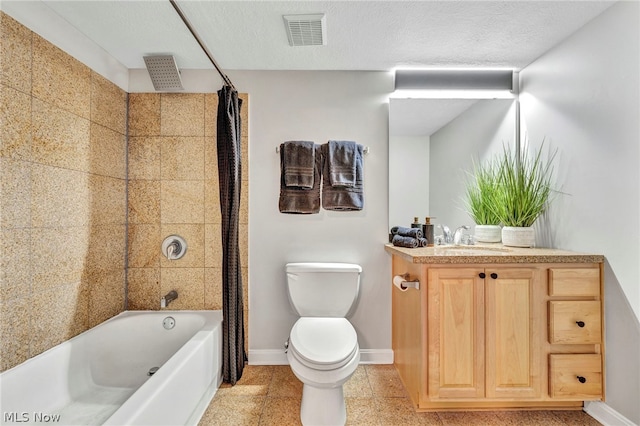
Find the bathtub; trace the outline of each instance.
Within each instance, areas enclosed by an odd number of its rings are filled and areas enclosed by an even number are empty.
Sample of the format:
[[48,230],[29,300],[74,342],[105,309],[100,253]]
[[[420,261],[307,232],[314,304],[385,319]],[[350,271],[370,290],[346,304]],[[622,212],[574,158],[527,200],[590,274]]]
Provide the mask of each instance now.
[[63,425],[173,425],[196,424],[214,395],[221,382],[222,311],[126,311],[97,326],[15,367],[0,374],[0,425],[53,423]]

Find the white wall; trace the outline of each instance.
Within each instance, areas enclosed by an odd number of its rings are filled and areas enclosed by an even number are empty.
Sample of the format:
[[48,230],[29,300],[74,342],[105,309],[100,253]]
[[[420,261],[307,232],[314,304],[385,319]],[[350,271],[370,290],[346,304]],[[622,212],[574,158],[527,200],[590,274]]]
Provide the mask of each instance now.
[[389,226],[403,226],[408,227],[412,222],[414,217],[419,217],[420,223],[424,223],[426,215],[430,215],[429,202],[429,164],[430,140],[428,135],[420,136],[405,136],[389,135],[389,220]]
[[[502,99],[500,100],[483,100],[474,104],[452,121],[431,136],[430,177],[430,203],[432,215],[436,217],[435,223],[448,225],[451,231],[462,225],[476,225],[464,209],[465,181],[467,177],[467,172],[472,170],[472,161],[483,161],[491,158],[496,154],[501,153],[504,145],[515,149],[515,101]],[[436,234],[442,233],[437,229]]]
[[[235,71],[229,74],[235,85],[240,91],[249,93],[250,181],[250,231],[249,272],[250,276],[249,363],[286,363],[282,348],[296,317],[288,302],[284,269],[286,262],[305,261],[335,261],[356,263],[362,265],[361,298],[351,320],[358,334],[360,347],[364,350],[363,361],[391,362],[390,257],[382,248],[388,239],[388,109],[387,98],[393,87],[392,74],[385,72],[305,72]],[[280,174],[279,157],[274,150],[281,142],[301,139],[324,143],[330,139],[353,140],[371,149],[364,162],[365,208],[359,212],[328,212],[322,209],[319,214],[309,215],[280,214],[278,207]]]
[[558,148],[557,179],[566,195],[555,200],[545,223],[551,243],[558,248],[605,254],[606,393],[608,405],[634,423],[640,424],[640,284],[640,3],[620,1],[572,36],[521,71],[521,108],[523,129],[527,134],[531,144],[539,144],[544,138],[554,148]]

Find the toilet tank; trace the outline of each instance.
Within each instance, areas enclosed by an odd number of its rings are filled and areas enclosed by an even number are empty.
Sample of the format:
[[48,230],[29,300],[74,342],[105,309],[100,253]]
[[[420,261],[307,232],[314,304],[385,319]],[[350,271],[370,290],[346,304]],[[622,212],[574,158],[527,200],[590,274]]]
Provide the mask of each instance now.
[[287,284],[289,299],[291,304],[300,317],[346,317],[354,306],[359,294],[360,275],[362,268],[358,264],[340,263],[288,263],[286,266]]

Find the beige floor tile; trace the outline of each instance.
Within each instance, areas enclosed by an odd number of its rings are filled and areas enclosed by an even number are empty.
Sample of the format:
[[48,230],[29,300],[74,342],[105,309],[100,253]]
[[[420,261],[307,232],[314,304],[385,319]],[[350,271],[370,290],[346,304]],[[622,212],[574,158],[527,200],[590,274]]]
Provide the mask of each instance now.
[[582,410],[574,411],[557,411],[552,411],[553,414],[561,420],[568,426],[598,426],[602,424]]
[[241,396],[235,395],[220,395],[220,389],[218,392],[206,411],[199,423],[200,426],[251,426],[259,424],[262,411],[265,404],[266,396],[245,395]]
[[385,426],[394,426],[401,425],[405,426],[420,425],[421,418],[418,417],[409,399],[405,397],[401,398],[395,397],[383,397],[381,398],[374,398],[373,403],[376,407],[378,414],[380,425]]
[[369,397],[360,398],[356,397],[345,397],[345,401],[347,413],[347,418],[346,425],[351,426],[367,426],[380,425],[379,417],[374,403],[374,399]]
[[499,417],[501,421],[500,425],[517,426],[564,426],[566,423],[549,411],[506,411],[498,413],[500,414],[496,417]]
[[268,393],[268,397],[290,397],[301,398],[303,385],[301,381],[297,379],[288,365],[279,365],[277,366],[273,366],[273,374]]
[[241,379],[234,385],[223,384],[218,390],[216,395],[224,396],[233,395],[237,396],[244,395],[259,395],[264,396],[268,394],[269,388],[273,374],[273,366],[245,366]]
[[259,423],[260,426],[292,426],[301,425],[300,416],[300,404],[301,400],[299,396],[297,397],[267,397],[263,411]]
[[348,397],[369,398],[374,397],[370,386],[365,367],[363,364],[358,367],[353,375],[343,386],[344,396]]
[[397,371],[393,365],[389,364],[383,365],[367,365],[365,366],[369,382],[374,396],[379,397],[406,397],[407,395]]

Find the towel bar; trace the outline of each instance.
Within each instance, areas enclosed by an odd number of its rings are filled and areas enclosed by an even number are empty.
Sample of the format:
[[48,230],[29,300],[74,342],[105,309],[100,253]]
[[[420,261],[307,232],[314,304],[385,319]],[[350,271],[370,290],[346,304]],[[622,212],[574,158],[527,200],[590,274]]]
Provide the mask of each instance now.
[[[369,153],[370,152],[370,148],[368,147],[364,147],[363,150],[363,152],[365,155]],[[280,148],[278,145],[276,148],[276,153],[279,153],[280,152]]]

